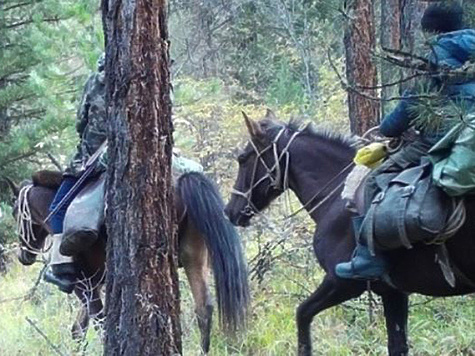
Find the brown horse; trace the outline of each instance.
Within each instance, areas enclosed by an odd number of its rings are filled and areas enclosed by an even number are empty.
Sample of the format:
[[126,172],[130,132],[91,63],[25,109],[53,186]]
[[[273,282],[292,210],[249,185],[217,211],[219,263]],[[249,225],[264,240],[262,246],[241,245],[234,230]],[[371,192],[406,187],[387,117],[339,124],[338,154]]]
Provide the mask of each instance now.
[[[348,168],[355,154],[354,141],[328,132],[313,131],[310,127],[300,130],[293,124],[288,125],[278,122],[271,111],[264,120],[257,122],[245,117],[251,138],[243,153],[239,157],[239,170],[232,197],[225,210],[233,223],[242,226],[249,225],[251,217],[263,210],[277,197],[288,188],[293,191],[317,225],[313,244],[316,257],[326,274],[321,284],[297,309],[298,349],[300,355],[311,355],[310,325],[315,315],[324,310],[361,295],[368,287],[367,281],[346,280],[338,278],[334,271],[336,264],[350,259],[355,246],[351,221],[351,214],[346,208],[341,196],[344,181],[349,172]],[[382,297],[388,337],[388,350],[390,355],[406,355],[408,351],[407,337],[408,293],[415,293],[434,296],[449,296],[466,294],[475,292],[475,240],[473,236],[475,220],[468,218],[465,224],[446,244],[456,279],[455,287],[449,286],[437,262],[438,246],[420,244],[409,250],[401,249],[386,252],[386,257],[390,266],[389,276],[391,285],[381,282],[371,282],[371,289]],[[466,198],[467,217],[475,216],[475,200]]]
[[[218,308],[222,325],[233,331],[239,328],[244,323],[249,296],[247,269],[238,234],[234,227],[224,215],[224,204],[218,190],[212,182],[201,173],[185,173],[178,180],[176,187],[176,215],[178,220],[179,250],[180,265],[184,267],[195,303],[195,309],[201,334],[201,345],[204,352],[209,351],[213,306],[208,284],[209,264],[213,270]],[[49,206],[61,181],[60,173],[43,171],[33,176],[33,184],[27,184],[17,191],[18,198],[14,208],[18,221],[21,249],[19,255],[20,263],[30,266],[45,247],[45,240],[49,233],[49,227],[43,223],[48,213]],[[87,330],[90,317],[102,322],[103,316],[103,305],[99,291],[104,281],[105,269],[105,248],[106,236],[104,228],[98,241],[87,251],[76,256],[75,260],[83,277],[76,285],[74,292],[81,301],[83,306],[72,329],[74,339],[82,338]]]

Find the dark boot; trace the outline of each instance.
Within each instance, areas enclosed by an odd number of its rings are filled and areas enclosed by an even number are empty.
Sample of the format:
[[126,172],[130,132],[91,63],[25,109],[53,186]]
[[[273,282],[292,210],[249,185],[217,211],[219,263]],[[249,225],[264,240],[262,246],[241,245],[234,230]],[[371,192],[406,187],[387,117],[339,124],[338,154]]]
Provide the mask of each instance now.
[[67,235],[63,235],[62,241],[60,247],[60,254],[67,256],[73,256],[78,254],[87,250],[97,241],[98,235],[96,231],[90,230],[86,230],[73,234]]
[[354,252],[351,261],[337,264],[335,268],[335,272],[338,277],[348,279],[380,279],[386,272],[386,263],[383,257],[379,255],[372,255],[360,235],[362,223],[364,219],[364,216],[353,218],[353,226],[358,243]]
[[372,255],[366,245],[358,244],[356,248],[351,261],[337,264],[335,268],[335,272],[338,277],[348,279],[380,279],[386,272],[386,263],[383,257],[376,255]]
[[57,264],[53,265],[48,269],[45,272],[43,277],[46,282],[51,283],[55,285],[63,292],[70,294],[74,289],[77,279],[77,272],[75,267],[73,263],[65,263],[61,264]]

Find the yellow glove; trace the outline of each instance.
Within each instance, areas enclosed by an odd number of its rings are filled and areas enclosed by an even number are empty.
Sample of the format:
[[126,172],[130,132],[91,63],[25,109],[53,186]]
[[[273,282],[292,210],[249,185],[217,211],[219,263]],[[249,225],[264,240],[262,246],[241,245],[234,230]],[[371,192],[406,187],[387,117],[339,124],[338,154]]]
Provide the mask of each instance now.
[[354,158],[354,162],[359,165],[363,165],[368,167],[373,168],[377,167],[387,155],[386,145],[382,143],[372,143],[358,150]]

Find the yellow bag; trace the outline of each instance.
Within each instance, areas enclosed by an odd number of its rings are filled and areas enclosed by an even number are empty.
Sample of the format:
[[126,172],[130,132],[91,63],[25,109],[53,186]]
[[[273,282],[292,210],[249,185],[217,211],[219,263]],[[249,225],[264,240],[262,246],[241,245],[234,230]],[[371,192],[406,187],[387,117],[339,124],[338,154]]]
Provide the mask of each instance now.
[[370,168],[374,168],[378,166],[387,155],[387,150],[385,144],[381,143],[372,143],[358,150],[354,158],[355,164],[362,165],[366,166]]

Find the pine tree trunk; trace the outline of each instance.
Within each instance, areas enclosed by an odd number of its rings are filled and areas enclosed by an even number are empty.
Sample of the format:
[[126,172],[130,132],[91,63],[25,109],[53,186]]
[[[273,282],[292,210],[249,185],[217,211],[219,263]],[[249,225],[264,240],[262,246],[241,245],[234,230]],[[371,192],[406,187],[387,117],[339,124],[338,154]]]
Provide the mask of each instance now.
[[[406,52],[418,55],[425,56],[424,50],[428,48],[424,44],[424,39],[421,28],[421,21],[425,8],[431,3],[418,0],[401,0],[401,49]],[[406,82],[402,84],[402,90],[411,89],[414,85],[417,79]],[[411,70],[405,69],[403,75],[407,77],[416,73]]]
[[[348,13],[349,19],[344,39],[346,56],[346,70],[347,80],[350,86],[359,92],[373,97],[377,97],[377,91],[373,89],[362,89],[377,86],[377,69],[372,60],[372,52],[375,46],[375,31],[374,22],[373,5],[371,0],[352,0],[348,6]],[[348,92],[348,100],[351,132],[361,135],[379,123],[379,101],[369,99],[350,89]]]
[[423,13],[428,4],[427,2],[422,2],[418,0],[401,0],[401,14],[402,18],[401,25],[401,29],[402,47],[404,51],[412,53],[417,53],[417,49],[421,47],[422,35],[421,26],[420,24]]
[[[401,50],[401,0],[381,0],[381,22],[380,41],[382,49]],[[381,84],[384,86],[392,83],[396,83],[401,80],[402,71],[394,65],[382,60],[381,67]],[[400,94],[399,85],[397,84],[381,88],[381,98],[386,99]],[[382,115],[384,116],[387,112],[388,102],[381,102]]]
[[166,4],[164,0],[103,0],[102,6],[106,46],[106,80],[109,127],[109,162],[107,200],[107,224],[108,230],[105,344],[104,351],[106,355],[172,355],[181,353],[177,272],[177,244],[174,223],[173,195],[171,179],[172,130],[169,73],[168,35],[167,31]]

